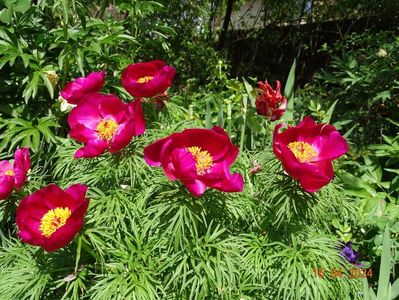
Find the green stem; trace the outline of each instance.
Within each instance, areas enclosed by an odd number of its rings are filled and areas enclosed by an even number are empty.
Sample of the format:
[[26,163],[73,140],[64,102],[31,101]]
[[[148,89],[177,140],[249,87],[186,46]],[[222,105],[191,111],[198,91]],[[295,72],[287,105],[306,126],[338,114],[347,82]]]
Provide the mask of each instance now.
[[[137,37],[138,33],[137,29],[138,29],[135,22],[136,22],[136,0],[132,0],[131,4],[130,15],[130,35],[135,38]],[[129,51],[131,54],[131,59],[134,60],[134,51],[132,51],[133,45],[134,44],[130,43],[129,50]]]
[[231,110],[231,104],[230,100],[228,100],[227,105],[227,119],[226,117],[227,125],[227,132],[230,137],[231,135],[232,120],[231,115],[232,111]]
[[247,172],[246,175],[247,182],[246,183],[248,184],[252,197],[254,194],[254,192],[253,185]]
[[98,16],[100,19],[103,19],[107,5],[108,5],[108,0],[104,0],[104,2],[103,0],[101,6]]
[[246,121],[247,105],[247,95],[244,95],[243,98],[243,105],[242,109],[243,123],[241,128],[240,145],[240,152],[244,151],[243,150],[245,138]]
[[61,80],[61,85],[59,86],[63,87],[65,86],[67,79],[69,69],[70,65],[70,61],[68,57],[66,57],[66,60],[64,69],[63,70],[62,69],[63,73]]

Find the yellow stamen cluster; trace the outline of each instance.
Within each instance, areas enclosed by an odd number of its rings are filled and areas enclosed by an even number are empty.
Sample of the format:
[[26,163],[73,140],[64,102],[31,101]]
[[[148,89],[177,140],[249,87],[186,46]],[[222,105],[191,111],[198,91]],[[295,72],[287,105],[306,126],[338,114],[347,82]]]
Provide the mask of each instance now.
[[113,120],[103,120],[97,125],[96,130],[98,135],[100,139],[108,141],[110,141],[113,137],[118,127],[118,124]]
[[297,142],[292,142],[288,144],[289,149],[291,150],[297,159],[299,161],[302,163],[306,162],[310,162],[315,158],[316,158],[317,154],[316,150],[309,144],[305,142],[301,141],[295,141]]
[[136,81],[139,83],[145,83],[153,79],[153,76],[145,76],[140,78]]
[[5,175],[12,176],[14,176],[14,172],[11,168],[9,171],[8,169],[5,173]]
[[212,167],[213,163],[213,159],[209,152],[205,150],[201,152],[201,148],[197,146],[187,147],[187,151],[189,151],[193,156],[196,161],[196,165],[197,173],[198,175],[202,175],[204,174]]
[[71,214],[71,210],[67,207],[59,207],[50,210],[41,218],[39,230],[43,235],[44,236],[48,238],[49,237],[61,227],[65,225],[67,221]]

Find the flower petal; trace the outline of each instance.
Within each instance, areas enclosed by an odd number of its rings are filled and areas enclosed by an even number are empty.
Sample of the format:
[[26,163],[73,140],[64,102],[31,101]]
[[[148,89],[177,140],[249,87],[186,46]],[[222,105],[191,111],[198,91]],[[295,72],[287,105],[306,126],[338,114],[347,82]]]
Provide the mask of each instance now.
[[27,173],[31,166],[31,162],[29,154],[29,148],[24,147],[26,148],[21,148],[16,150],[14,156],[15,157],[13,166],[15,182],[15,185],[18,190],[20,190],[26,181],[27,177]]
[[187,188],[191,194],[198,198],[199,197],[205,192],[207,187],[206,186],[203,182],[197,179],[186,179],[182,180],[182,182]]
[[73,200],[68,203],[68,208],[69,206],[72,210],[76,209],[73,206],[74,203],[79,203],[79,204],[83,201],[84,201],[88,188],[89,187],[83,184],[74,184],[65,190],[65,193],[69,194],[71,196],[71,200]]
[[[55,185],[52,184],[40,190],[21,200],[16,213],[16,220],[19,230],[18,234],[23,241],[30,244],[40,246],[49,252],[54,251],[68,244],[80,230],[83,224],[83,220],[89,203],[89,199],[85,199],[85,194],[87,189],[86,185],[76,184],[64,191]],[[71,211],[70,215],[66,216],[66,221],[64,225],[60,224],[49,235],[45,235],[41,232],[41,228],[44,216],[51,210],[57,208],[67,208]]]
[[227,135],[221,134],[217,131],[200,128],[195,128],[191,129],[185,129],[182,133],[187,139],[187,147],[196,146],[200,147],[203,152],[205,150],[209,152],[215,162],[223,160],[230,149],[230,141]]
[[9,197],[11,194],[13,190],[15,181],[14,176],[5,175],[1,175],[3,176],[0,176],[0,200],[3,200]]
[[49,238],[45,240],[42,246],[44,250],[48,252],[52,252],[57,250],[68,245],[74,238],[79,232],[83,226],[84,216],[87,210],[89,204],[89,200],[84,200],[76,209],[71,215],[68,219],[65,225],[56,230]]
[[100,94],[90,94],[85,97],[86,100],[79,105],[72,109],[68,117],[68,125],[72,128],[78,124],[81,124],[90,129],[95,130],[97,126],[102,119],[100,113],[98,109],[98,103],[102,102],[103,96]]
[[100,91],[104,84],[105,70],[100,72],[95,72],[91,73],[86,77],[80,77],[73,81],[68,83],[60,93],[63,98],[70,104],[78,104],[82,99],[87,94]]
[[6,160],[2,160],[4,161],[0,161],[0,174],[3,174],[7,172],[8,171],[14,170],[13,169],[13,168],[10,162]]
[[243,190],[243,184],[244,186],[243,178],[241,174],[235,173],[236,174],[231,174],[223,180],[209,186],[211,187],[224,192],[242,192]]
[[69,133],[69,136],[74,139],[80,142],[86,143],[91,140],[97,138],[97,131],[94,130],[86,127],[82,124],[76,124],[76,125],[72,127]]
[[138,99],[134,101],[129,105],[129,110],[130,116],[134,121],[134,136],[137,136],[143,134],[145,130],[146,126],[144,115],[142,109],[141,99]]
[[102,119],[113,120],[117,122],[118,124],[122,122],[126,116],[128,111],[128,105],[124,103],[117,97],[114,95],[111,94],[107,95],[102,95],[101,97],[101,101],[98,106],[98,109],[100,113]]
[[151,166],[161,166],[161,158],[160,156],[162,149],[166,142],[170,141],[170,137],[165,137],[167,138],[160,139],[156,141],[144,148],[144,158],[146,163]]
[[87,158],[91,158],[103,154],[108,147],[108,143],[105,141],[103,141],[98,139],[95,140],[90,140],[85,146],[81,148],[76,151],[74,157],[77,158],[83,158],[81,157]]
[[314,148],[318,150],[318,154],[317,161],[324,160],[333,160],[338,158],[345,154],[349,149],[349,147],[346,141],[333,126],[327,125],[323,128],[320,128],[320,135],[316,136],[309,140],[309,142]]
[[[175,133],[165,138],[159,140],[144,148],[144,157],[147,163],[152,166],[162,166],[165,174],[171,180],[180,179],[183,183],[194,196],[198,197],[203,194],[208,186],[218,189],[222,191],[233,192],[242,191],[243,187],[243,180],[241,174],[229,174],[229,167],[234,161],[238,154],[238,148],[230,140],[226,132],[220,127],[215,126],[213,129],[207,129],[199,128],[187,129],[180,133]],[[189,147],[199,147],[191,149]]]
[[[311,117],[307,117],[297,126],[288,128],[284,132],[280,133],[280,128],[284,125],[278,124],[275,128],[273,138],[273,150],[276,156],[282,163],[283,167],[288,174],[299,181],[304,190],[311,192],[315,192],[331,181],[334,175],[332,160],[342,155],[347,152],[348,146],[345,140],[333,126],[326,124],[316,124]],[[303,142],[311,146],[316,151],[317,155],[309,161],[299,161],[296,157],[294,153],[288,146],[291,142]]]
[[177,148],[178,149],[174,149],[171,155],[171,161],[173,165],[174,169],[173,173],[176,178],[180,179],[195,178],[197,177],[196,166],[196,162],[193,156],[190,152],[185,149]]
[[[171,83],[175,75],[175,70],[173,67],[167,66],[165,62],[157,60],[154,61],[137,63],[136,64],[132,64],[126,67],[122,74],[121,80],[124,87],[133,97],[152,97],[164,93]],[[140,79],[148,77],[148,80],[141,82]]]
[[128,145],[132,139],[134,134],[134,122],[132,121],[130,122],[126,122],[124,123],[119,125],[114,137],[110,144],[108,151],[112,153],[119,151]]

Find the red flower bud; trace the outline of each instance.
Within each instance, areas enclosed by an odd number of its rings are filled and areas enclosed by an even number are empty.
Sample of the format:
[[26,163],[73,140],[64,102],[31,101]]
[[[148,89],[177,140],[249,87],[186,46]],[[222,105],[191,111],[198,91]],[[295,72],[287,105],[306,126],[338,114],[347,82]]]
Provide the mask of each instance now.
[[259,87],[263,92],[257,97],[256,101],[256,105],[257,113],[273,121],[280,119],[284,113],[286,108],[287,103],[287,99],[280,94],[281,85],[280,81],[276,81],[276,89],[274,90],[267,82],[259,82]]

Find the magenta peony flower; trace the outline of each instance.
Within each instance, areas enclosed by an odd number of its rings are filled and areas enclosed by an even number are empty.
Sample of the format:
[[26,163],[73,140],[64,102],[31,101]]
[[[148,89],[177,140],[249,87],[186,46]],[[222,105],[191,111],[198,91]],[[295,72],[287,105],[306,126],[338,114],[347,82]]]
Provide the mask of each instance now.
[[71,128],[70,136],[79,141],[85,143],[85,146],[77,150],[75,154],[75,158],[79,158],[84,157],[88,158],[97,156],[107,151],[114,153],[120,150],[129,144],[133,136],[141,135],[145,129],[145,121],[141,106],[140,99],[136,100],[129,104],[124,103],[120,99],[113,95],[106,95],[98,93],[92,93],[85,96],[83,101],[76,107],[74,107],[68,117],[68,123]]
[[0,164],[0,199],[3,200],[9,197],[13,190],[15,183],[14,173],[13,168],[10,162],[8,161],[1,161]]
[[15,151],[14,156],[14,161],[13,165],[8,161],[0,161],[0,200],[6,199],[12,192],[14,188],[20,190],[26,181],[28,171],[30,168],[31,163],[28,148],[20,148]]
[[152,97],[164,93],[171,84],[176,72],[173,67],[167,66],[165,62],[158,60],[154,60],[149,62],[145,62],[128,65],[123,72],[121,80],[124,88],[134,97]]
[[273,150],[278,159],[281,161],[284,168],[288,174],[299,181],[304,190],[311,192],[315,192],[331,181],[334,175],[332,160],[336,159],[345,154],[349,149],[346,141],[335,128],[336,127],[326,124],[316,124],[312,118],[308,116],[298,125],[294,127],[290,127],[280,134],[279,130],[284,125],[278,124],[275,128],[274,133]]
[[262,89],[262,93],[257,97],[256,101],[256,105],[257,113],[273,121],[277,120],[281,118],[285,112],[287,104],[287,99],[280,94],[281,84],[277,79],[276,84],[276,88],[275,90],[269,85],[267,81],[263,83],[264,82],[259,82],[259,88]]
[[17,150],[16,149],[14,156],[14,163],[13,170],[14,168],[15,185],[18,190],[20,190],[26,181],[27,177],[27,174],[30,169],[31,163],[29,153],[29,149],[27,148],[21,148]]
[[64,191],[54,184],[52,184],[22,199],[16,211],[16,220],[19,230],[18,234],[22,241],[29,244],[42,247],[46,252],[51,252],[63,247],[70,243],[75,236],[81,229],[83,225],[84,216],[87,210],[90,200],[85,198],[87,186],[80,184],[73,185]]
[[194,196],[199,197],[204,193],[207,187],[209,187],[226,192],[239,192],[243,190],[243,177],[239,174],[230,174],[229,169],[230,165],[234,162],[238,154],[238,148],[230,140],[227,134],[221,127],[216,126],[212,129],[187,129],[180,133],[175,133],[165,138],[159,140],[144,148],[144,158],[147,164],[151,166],[162,166],[165,174],[170,180],[180,180]]
[[91,73],[86,77],[80,77],[73,81],[68,83],[60,93],[63,98],[70,104],[78,104],[82,98],[86,95],[90,93],[95,93],[100,91],[104,84],[105,70],[100,72],[95,72]]

